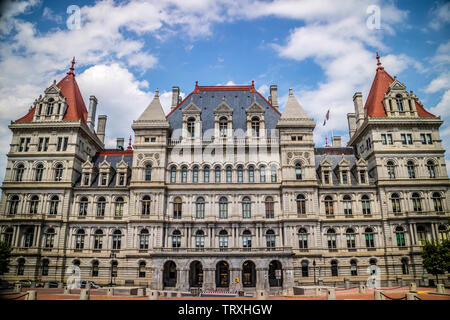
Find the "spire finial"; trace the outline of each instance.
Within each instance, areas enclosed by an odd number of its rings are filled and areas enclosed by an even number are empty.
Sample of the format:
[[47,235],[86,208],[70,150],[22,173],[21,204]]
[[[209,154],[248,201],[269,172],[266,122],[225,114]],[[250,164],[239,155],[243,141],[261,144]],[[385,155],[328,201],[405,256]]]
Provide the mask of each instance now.
[[74,75],[74,64],[76,63],[75,61],[75,57],[73,57],[73,59],[71,63],[71,67],[69,72],[66,74],[70,74]]
[[293,96],[293,92],[292,88],[289,88],[289,96]]
[[129,138],[129,143],[127,149],[128,151],[132,150],[132,146],[131,143],[132,139],[131,134]]
[[326,142],[325,147],[329,147],[328,140],[328,136],[326,136]]
[[377,66],[378,66],[377,70],[379,69],[383,69],[382,65],[380,61],[380,57],[378,53],[379,52],[376,52]]
[[254,89],[254,80],[252,80],[252,89]]
[[158,88],[156,88],[155,93],[155,98],[159,97],[159,92]]

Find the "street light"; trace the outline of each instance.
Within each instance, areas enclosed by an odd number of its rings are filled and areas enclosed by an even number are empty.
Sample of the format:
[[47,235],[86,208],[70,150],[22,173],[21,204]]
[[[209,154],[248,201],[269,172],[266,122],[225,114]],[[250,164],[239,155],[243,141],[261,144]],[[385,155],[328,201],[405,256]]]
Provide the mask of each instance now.
[[314,258],[313,262],[314,272],[314,283],[316,286],[316,267],[315,269],[316,265],[316,262]]
[[[110,278],[110,281],[109,286],[112,287],[112,279],[113,265],[113,261],[111,260]],[[110,259],[114,259],[116,258],[116,254],[113,252],[111,252],[110,255]]]

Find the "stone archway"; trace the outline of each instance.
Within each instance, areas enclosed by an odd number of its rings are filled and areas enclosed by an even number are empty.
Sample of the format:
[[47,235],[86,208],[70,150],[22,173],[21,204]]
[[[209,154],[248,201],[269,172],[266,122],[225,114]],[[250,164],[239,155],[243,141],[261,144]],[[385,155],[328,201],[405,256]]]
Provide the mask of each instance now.
[[194,261],[190,263],[189,274],[189,281],[190,287],[202,287],[203,283],[203,267],[201,262],[199,261]]
[[248,260],[243,263],[242,268],[242,283],[244,287],[256,287],[256,268],[254,262]]
[[216,287],[229,287],[230,283],[230,269],[229,264],[225,261],[219,261],[216,265]]
[[164,264],[163,273],[163,287],[175,287],[177,282],[177,270],[175,262],[174,262],[170,260]]
[[281,262],[277,260],[270,261],[268,275],[269,279],[269,283],[270,287],[281,287],[283,284],[283,273],[282,266]]

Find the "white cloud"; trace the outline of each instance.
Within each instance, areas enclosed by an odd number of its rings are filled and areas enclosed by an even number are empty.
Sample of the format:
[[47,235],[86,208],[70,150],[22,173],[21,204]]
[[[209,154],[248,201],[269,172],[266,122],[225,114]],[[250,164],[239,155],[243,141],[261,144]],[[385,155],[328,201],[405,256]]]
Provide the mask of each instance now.
[[48,20],[56,22],[57,24],[61,24],[63,22],[63,18],[62,16],[55,13],[51,8],[47,7],[45,7],[43,11],[43,18],[47,19]]
[[450,3],[448,2],[445,3],[441,5],[439,4],[432,8],[429,15],[431,20],[429,24],[432,29],[436,31],[440,30],[444,25],[449,23],[450,21]]
[[269,86],[266,84],[264,84],[260,86],[257,90],[257,91],[263,95],[265,95],[269,93]]

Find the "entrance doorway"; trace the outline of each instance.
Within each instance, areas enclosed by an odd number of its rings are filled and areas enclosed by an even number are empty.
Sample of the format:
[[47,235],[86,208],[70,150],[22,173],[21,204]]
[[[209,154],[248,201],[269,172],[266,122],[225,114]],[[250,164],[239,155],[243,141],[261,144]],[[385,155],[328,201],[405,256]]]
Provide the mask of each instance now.
[[164,264],[163,275],[163,286],[166,287],[175,287],[177,282],[177,275],[176,264],[172,261],[168,261]]
[[270,262],[269,267],[269,285],[272,287],[278,287],[282,286],[283,280],[282,266],[280,262],[278,260],[274,260]]
[[255,287],[256,285],[256,271],[255,264],[251,261],[246,261],[243,263],[242,272],[242,283],[244,287]]
[[189,273],[190,285],[192,287],[201,287],[203,283],[203,270],[201,262],[197,261],[193,261],[190,265],[190,275]]
[[230,284],[229,277],[230,279],[229,265],[226,261],[221,261],[217,263],[216,268],[216,287],[229,287],[229,282]]

